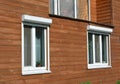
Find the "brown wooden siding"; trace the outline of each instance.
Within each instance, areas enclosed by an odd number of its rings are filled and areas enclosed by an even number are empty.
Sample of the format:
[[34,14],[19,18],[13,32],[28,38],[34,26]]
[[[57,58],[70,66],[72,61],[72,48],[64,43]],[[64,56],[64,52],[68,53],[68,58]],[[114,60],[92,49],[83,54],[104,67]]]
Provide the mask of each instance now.
[[89,0],[91,1],[90,4],[90,13],[91,17],[90,15],[91,21],[96,22],[97,22],[97,11],[96,7],[97,9],[96,4],[96,0]]
[[97,22],[103,23],[106,24],[112,24],[112,9],[111,5],[112,3],[111,2],[113,1],[109,0],[97,0],[96,4],[97,2],[96,6],[97,4]]
[[104,24],[112,25],[112,7],[111,4],[112,6],[112,1],[110,0],[91,0],[91,21],[92,21]]
[[[112,35],[111,34],[112,62],[112,68],[104,69],[98,69],[88,70],[87,67],[87,26],[88,24],[83,22],[60,18],[55,17],[51,17],[47,14],[49,14],[49,0],[0,0],[0,84],[79,84],[80,82],[84,82],[89,81],[93,83],[91,84],[100,84],[101,81],[102,83],[103,84],[115,84],[115,82],[119,79],[120,79],[120,30],[120,17],[119,19],[120,11],[120,1],[118,0],[113,0],[113,7],[114,9],[113,14],[114,16],[113,23],[115,27],[113,30],[114,31]],[[21,17],[23,14],[27,14],[36,16],[52,18],[53,22],[51,26],[50,27],[50,57],[51,69],[52,73],[48,74],[42,74],[34,75],[22,76],[21,73],[21,21]],[[93,18],[92,18],[95,22],[96,20],[96,12],[92,11]],[[96,6],[92,4],[93,8]],[[93,4],[97,4],[94,1]]]

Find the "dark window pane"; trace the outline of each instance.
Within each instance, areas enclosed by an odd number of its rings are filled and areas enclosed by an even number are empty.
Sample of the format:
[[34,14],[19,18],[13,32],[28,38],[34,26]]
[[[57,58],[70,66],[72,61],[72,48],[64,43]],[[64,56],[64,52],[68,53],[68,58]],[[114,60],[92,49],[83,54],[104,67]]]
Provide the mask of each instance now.
[[44,45],[45,45],[44,42],[44,29],[42,28],[36,28],[36,67],[41,67],[45,66],[45,56],[44,51],[45,53],[44,48],[45,50]]
[[90,32],[88,35],[88,40],[89,44],[88,42],[89,50],[89,64],[93,64],[93,45],[92,34]]
[[108,53],[107,47],[108,42],[107,44],[107,42],[108,38],[107,40],[108,36],[104,35],[102,35],[102,61],[103,63],[107,63],[107,51]]
[[95,61],[96,63],[100,63],[100,42],[99,35],[97,33],[95,36]]
[[27,26],[24,26],[24,66],[31,66],[31,28]]
[[75,16],[74,13],[74,0],[60,0],[60,14],[61,16],[74,17]]

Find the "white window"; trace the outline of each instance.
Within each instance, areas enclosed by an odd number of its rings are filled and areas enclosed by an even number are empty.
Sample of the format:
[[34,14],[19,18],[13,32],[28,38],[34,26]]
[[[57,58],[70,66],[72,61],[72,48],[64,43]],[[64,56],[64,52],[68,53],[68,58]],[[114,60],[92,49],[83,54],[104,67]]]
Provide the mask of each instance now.
[[88,6],[89,8],[88,4],[89,6],[88,1],[90,0],[50,0],[50,13],[53,14],[61,16],[69,17],[83,19],[88,20],[88,8],[89,10]]
[[92,25],[88,26],[88,67],[89,69],[96,68],[104,68],[111,67],[111,59],[110,54],[111,56],[110,52],[111,54],[110,49],[110,34],[112,31],[112,29],[108,28],[99,27],[95,26],[90,26]]
[[50,65],[49,48],[49,26],[52,22],[52,20],[50,19],[44,18],[33,16],[27,15],[23,15],[22,20],[23,21],[22,24],[22,74],[24,75],[31,74],[35,74],[50,73]]

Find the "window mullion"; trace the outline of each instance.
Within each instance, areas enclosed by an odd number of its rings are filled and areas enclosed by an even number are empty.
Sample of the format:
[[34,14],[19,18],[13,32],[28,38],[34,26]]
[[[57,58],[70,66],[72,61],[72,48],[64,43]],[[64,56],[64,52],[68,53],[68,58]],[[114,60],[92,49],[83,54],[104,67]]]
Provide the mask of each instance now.
[[95,34],[92,35],[93,45],[93,64],[95,64]]
[[57,14],[58,10],[58,0],[54,0],[54,14],[57,15],[58,13]]
[[74,15],[75,13],[74,17],[77,18],[77,0],[74,0]]
[[46,59],[47,61],[46,55],[46,51],[47,53],[46,48],[47,50],[46,45],[46,29],[44,29],[44,45],[45,49],[44,47],[45,55],[45,69],[47,66],[47,62]]
[[109,36],[106,36],[106,41],[107,47],[106,45],[107,49],[106,47],[107,51],[107,64],[109,59],[108,57],[110,56],[108,56],[109,54],[109,45],[110,47],[109,43],[110,45],[109,40]]
[[22,22],[22,39],[21,37],[22,41],[22,69],[24,66],[24,58],[25,60],[24,51],[25,53],[24,48],[24,31],[25,33],[24,28],[24,24]]
[[56,14],[60,15],[60,0],[55,0],[56,2]]
[[32,34],[31,37],[32,46],[31,44],[32,48],[32,53],[31,51],[32,57],[32,65],[35,69],[36,65],[35,67],[36,63],[36,42],[35,35],[36,37],[35,27],[32,27],[31,31],[32,29],[31,33]]
[[110,35],[108,35],[108,62],[110,66],[111,64],[111,44]]
[[102,65],[102,35],[99,36],[100,42],[100,62]]
[[48,46],[50,46],[49,42],[50,38],[49,40],[50,36],[49,31],[49,27],[47,27],[47,33],[46,36],[47,34],[46,38],[47,40],[46,39],[47,43],[47,45],[46,43],[47,50],[45,51],[49,52],[47,54],[47,58],[46,56],[47,60],[48,64],[47,62],[48,69],[50,72],[50,65],[49,67],[50,63],[50,51],[49,53],[50,49],[51,48],[47,47]]
[[90,3],[91,5],[91,0],[88,0],[88,20],[91,21],[91,6]]

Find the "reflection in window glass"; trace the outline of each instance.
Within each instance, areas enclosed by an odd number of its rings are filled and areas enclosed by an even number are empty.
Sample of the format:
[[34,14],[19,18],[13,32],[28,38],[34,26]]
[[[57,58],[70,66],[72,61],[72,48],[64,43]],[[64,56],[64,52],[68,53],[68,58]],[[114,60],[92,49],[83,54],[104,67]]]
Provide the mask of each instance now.
[[88,0],[50,0],[50,13],[53,14],[62,16],[76,18],[86,20],[88,20],[89,12],[88,7],[89,9],[88,4]]
[[77,10],[78,14],[77,15],[79,19],[89,20],[88,19],[88,0],[77,0]]
[[102,61],[103,63],[107,63],[107,51],[108,53],[107,46],[107,42],[108,36],[104,35],[102,35]]
[[36,67],[41,67],[45,66],[45,60],[44,47],[44,29],[42,28],[36,28]]
[[60,14],[61,16],[74,17],[75,16],[74,13],[74,0],[60,0]]
[[25,26],[24,31],[24,66],[31,66],[31,52],[30,54],[31,50],[31,28],[27,26]]
[[95,36],[95,61],[96,63],[100,63],[100,42],[99,35],[97,33]]

